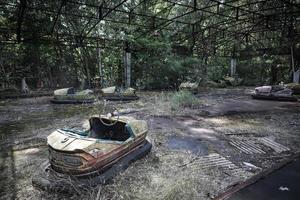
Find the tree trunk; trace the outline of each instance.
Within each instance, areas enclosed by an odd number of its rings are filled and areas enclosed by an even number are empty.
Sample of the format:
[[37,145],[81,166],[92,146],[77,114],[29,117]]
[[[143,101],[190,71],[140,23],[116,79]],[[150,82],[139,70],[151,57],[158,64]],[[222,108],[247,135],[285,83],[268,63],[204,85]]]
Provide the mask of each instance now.
[[90,72],[88,64],[88,60],[86,56],[84,59],[85,63],[85,66],[87,74],[88,88],[91,88],[91,79]]

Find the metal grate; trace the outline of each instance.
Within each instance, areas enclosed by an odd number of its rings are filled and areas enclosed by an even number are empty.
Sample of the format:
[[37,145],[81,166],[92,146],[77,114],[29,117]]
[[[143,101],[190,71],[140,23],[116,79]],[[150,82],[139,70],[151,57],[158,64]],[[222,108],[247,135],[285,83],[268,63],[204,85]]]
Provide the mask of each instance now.
[[260,148],[257,144],[254,143],[254,141],[250,140],[245,141],[241,140],[231,140],[229,143],[233,146],[240,150],[241,151],[246,154],[265,154],[266,152]]
[[277,153],[285,152],[286,151],[290,151],[290,149],[274,141],[269,138],[265,137],[263,137],[259,139],[260,142],[265,145],[269,147],[275,151]]
[[212,168],[222,168],[223,171],[232,176],[237,176],[244,177],[249,172],[247,172],[243,169],[239,167],[224,157],[216,153],[212,153],[207,156],[204,156],[199,158],[193,162],[187,165],[192,166],[196,166],[196,168],[198,168],[204,171],[208,171]]

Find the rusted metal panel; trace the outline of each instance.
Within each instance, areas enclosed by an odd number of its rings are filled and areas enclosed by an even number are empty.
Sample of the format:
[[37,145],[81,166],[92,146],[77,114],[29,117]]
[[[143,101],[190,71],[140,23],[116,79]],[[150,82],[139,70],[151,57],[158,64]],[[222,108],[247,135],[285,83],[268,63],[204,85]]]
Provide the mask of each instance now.
[[264,154],[266,153],[259,145],[255,144],[255,142],[251,140],[245,140],[245,141],[237,139],[233,140],[233,138],[229,143],[233,146],[240,150],[241,151],[246,154]]
[[250,173],[239,167],[233,163],[229,160],[219,154],[215,153],[213,153],[206,156],[198,158],[198,159],[187,165],[195,167],[193,168],[195,169],[199,169],[199,170],[208,172],[213,168],[222,168],[226,173],[231,175],[232,176],[242,177],[243,176],[248,176]]
[[260,142],[274,150],[277,153],[281,153],[286,151],[290,151],[290,149],[274,141],[267,137],[261,137],[263,138],[259,138],[259,140]]

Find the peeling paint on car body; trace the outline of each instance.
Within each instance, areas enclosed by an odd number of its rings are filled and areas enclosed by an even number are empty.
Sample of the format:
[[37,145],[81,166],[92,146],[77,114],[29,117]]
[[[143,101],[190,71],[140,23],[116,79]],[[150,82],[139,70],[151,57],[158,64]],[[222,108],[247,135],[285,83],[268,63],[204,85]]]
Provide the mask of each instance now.
[[[145,121],[127,117],[119,117],[119,119],[113,118],[110,120],[117,120],[126,124],[131,130],[132,134],[126,141],[117,141],[92,138],[69,131],[63,129],[59,129],[50,134],[47,138],[47,142],[49,147],[49,158],[52,168],[58,172],[70,174],[79,174],[104,170],[108,168],[126,155],[143,145],[144,141],[145,141],[148,129],[147,124]],[[107,119],[105,116],[100,118]]]

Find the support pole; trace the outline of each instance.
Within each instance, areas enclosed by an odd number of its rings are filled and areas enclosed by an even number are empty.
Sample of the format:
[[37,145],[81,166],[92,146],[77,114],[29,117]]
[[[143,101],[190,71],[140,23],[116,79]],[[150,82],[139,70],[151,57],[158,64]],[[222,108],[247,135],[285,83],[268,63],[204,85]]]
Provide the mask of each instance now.
[[105,86],[102,84],[104,84],[103,79],[103,68],[101,56],[101,47],[100,49],[99,45],[97,41],[97,57],[99,72],[100,83],[100,87],[101,87]]
[[127,88],[131,86],[131,56],[129,44],[127,41],[125,41],[124,46],[124,57],[125,73],[125,87]]
[[291,46],[291,60],[292,64],[293,78],[293,83],[298,83],[296,84],[300,83],[300,72],[299,68],[296,72],[295,68],[294,55],[293,46]]
[[292,71],[295,72],[294,60],[293,47],[292,45],[291,47],[291,57],[292,67]]
[[231,59],[231,65],[230,76],[233,77],[235,76],[236,72],[236,59],[237,58],[233,57]]
[[131,53],[126,51],[125,52],[124,58],[125,64],[125,87],[127,88],[131,86]]

